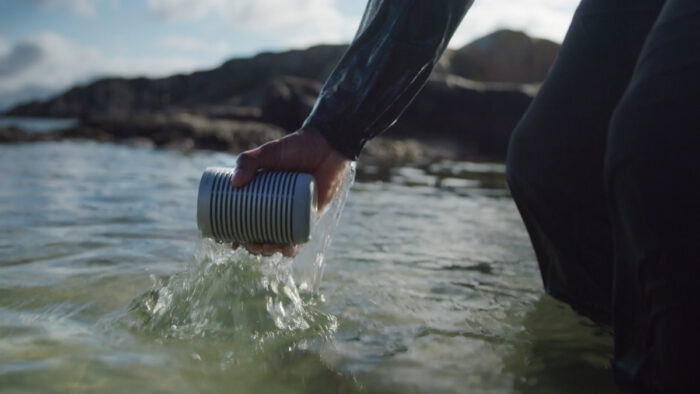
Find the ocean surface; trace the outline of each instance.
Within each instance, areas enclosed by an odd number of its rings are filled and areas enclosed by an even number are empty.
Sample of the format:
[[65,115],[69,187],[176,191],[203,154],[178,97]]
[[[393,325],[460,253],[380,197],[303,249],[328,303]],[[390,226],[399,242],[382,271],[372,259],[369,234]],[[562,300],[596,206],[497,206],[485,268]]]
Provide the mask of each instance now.
[[[502,164],[443,162],[424,168],[375,169],[354,182],[334,233],[332,219],[341,207],[330,209],[312,242],[296,259],[262,258],[201,238],[195,224],[196,194],[200,175],[207,166],[234,164],[234,156],[205,152],[191,154],[87,142],[0,145],[0,392],[122,392],[351,393],[355,392],[438,393],[615,393],[610,366],[612,339],[608,328],[594,324],[543,293],[536,263],[526,232],[504,184]],[[324,254],[319,241],[333,234],[332,242]]]
[[40,133],[70,128],[78,125],[78,119],[68,118],[38,118],[22,117],[0,116],[0,129],[14,127],[30,132]]

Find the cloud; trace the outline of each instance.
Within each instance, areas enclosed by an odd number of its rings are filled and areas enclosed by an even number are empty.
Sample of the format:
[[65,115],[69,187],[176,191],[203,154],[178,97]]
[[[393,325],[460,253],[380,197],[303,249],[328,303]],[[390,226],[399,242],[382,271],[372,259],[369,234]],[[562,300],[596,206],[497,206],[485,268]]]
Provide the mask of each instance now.
[[186,52],[199,52],[212,53],[220,55],[224,55],[230,53],[232,49],[231,45],[227,42],[222,40],[213,42],[206,41],[187,36],[166,36],[156,40],[156,44],[165,49],[173,51]]
[[10,46],[2,36],[0,33],[0,56],[4,56],[11,50]]
[[461,25],[455,33],[450,43],[450,47],[460,47],[480,37],[502,28],[524,31],[532,36],[541,37],[560,42],[562,41],[567,30],[574,12],[579,0],[520,0],[516,1],[510,0],[477,0],[464,19]]
[[211,0],[190,1],[186,0],[148,0],[149,10],[159,18],[171,21],[186,20],[201,20],[207,17],[220,18],[236,28],[267,36],[279,41],[280,46],[299,46],[319,43],[346,42],[353,36],[360,18],[343,15],[334,5],[332,0]]
[[35,46],[28,43],[20,43],[12,48],[9,53],[0,56],[0,78],[9,77],[19,72],[39,60],[41,56],[41,51]]
[[132,58],[109,55],[97,48],[80,45],[57,34],[50,32],[45,32],[15,44],[10,47],[0,38],[0,49],[5,48],[0,54],[0,104],[5,107],[15,104],[22,100],[45,97],[50,92],[57,92],[78,83],[84,83],[99,77],[112,75],[127,76],[146,76],[153,77],[170,75],[171,73],[192,71],[202,66],[196,58],[172,56]]
[[[200,0],[196,1],[184,0],[149,0],[148,4],[151,13],[162,19],[170,21],[191,20],[200,20],[210,17],[223,19],[233,27],[268,36],[278,41],[281,46],[298,46],[329,42],[346,42],[352,39],[359,23],[359,17],[350,17],[340,12],[332,0]],[[578,0],[477,0],[453,38],[450,47],[459,47],[477,38],[502,28],[522,30],[531,35],[561,41],[565,34]]]
[[[213,65],[201,63],[202,54],[214,54],[206,58],[221,58],[232,51],[227,41],[205,41],[193,36],[167,36],[148,39],[171,52],[166,56],[155,55],[135,58],[112,55],[108,49],[84,46],[53,32],[43,32],[16,42],[8,42],[0,35],[0,108],[31,98],[42,98],[78,83],[83,83],[98,77],[108,75],[133,76],[163,76],[178,72],[185,72]],[[196,21],[222,23],[276,43],[278,47],[303,46],[320,43],[347,42],[351,40],[359,23],[359,15],[345,15],[336,7],[339,0],[148,0],[149,12],[166,21]],[[565,33],[578,0],[477,0],[450,43],[450,47],[459,47],[478,37],[500,28],[521,29],[532,35],[561,41]],[[66,7],[79,15],[88,16],[97,14],[99,4],[118,4],[113,0],[30,0],[42,7]],[[358,12],[362,8],[355,3],[351,3]]]
[[55,7],[62,7],[66,8],[75,14],[82,17],[94,17],[98,15],[96,0],[31,0],[39,6],[46,8]]

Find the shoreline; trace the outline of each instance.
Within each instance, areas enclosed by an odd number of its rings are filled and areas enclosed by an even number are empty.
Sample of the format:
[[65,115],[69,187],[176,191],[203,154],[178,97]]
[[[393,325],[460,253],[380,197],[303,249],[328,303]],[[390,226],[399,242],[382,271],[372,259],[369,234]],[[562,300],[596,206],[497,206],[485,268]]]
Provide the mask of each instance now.
[[[196,150],[207,150],[223,152],[238,153],[258,146],[288,134],[284,129],[271,124],[247,120],[214,119],[189,113],[165,114],[144,114],[120,118],[97,118],[89,120],[83,120],[75,127],[39,132],[13,127],[0,128],[0,144],[73,140],[91,140],[101,142],[112,142],[146,147],[172,149],[188,152]],[[425,162],[444,159],[457,159],[460,155],[459,149],[454,145],[430,143],[412,138],[379,137],[368,143],[359,161],[366,164],[392,167],[408,164],[421,164]]]
[[[30,131],[15,127],[0,128],[0,144],[5,145],[28,143],[70,141],[91,141],[154,149],[174,150],[184,153],[199,151],[225,152],[236,154],[287,134],[282,128],[262,122],[215,119],[184,113],[170,115],[158,114],[144,114],[117,119],[95,119],[81,122],[78,126],[69,128],[44,132]],[[438,178],[463,177],[452,163],[470,161],[502,165],[503,160],[497,157],[469,154],[468,150],[453,141],[445,140],[421,141],[410,137],[376,137],[366,145],[357,163],[357,179],[390,181],[402,167],[418,168]],[[488,171],[489,183],[502,187],[504,183],[498,172]],[[468,178],[476,176],[469,171]],[[475,174],[479,179],[483,175]]]

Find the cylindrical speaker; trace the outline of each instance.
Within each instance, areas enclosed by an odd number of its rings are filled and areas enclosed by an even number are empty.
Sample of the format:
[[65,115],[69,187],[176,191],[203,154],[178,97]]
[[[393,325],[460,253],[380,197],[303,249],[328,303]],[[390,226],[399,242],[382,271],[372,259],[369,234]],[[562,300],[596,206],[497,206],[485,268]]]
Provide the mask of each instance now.
[[305,173],[266,171],[259,171],[252,181],[243,187],[235,188],[230,184],[235,168],[211,167],[205,170],[200,181],[197,205],[197,223],[204,236],[223,241],[234,241],[244,243],[300,244],[309,240],[312,224],[316,216],[316,196],[313,177]]

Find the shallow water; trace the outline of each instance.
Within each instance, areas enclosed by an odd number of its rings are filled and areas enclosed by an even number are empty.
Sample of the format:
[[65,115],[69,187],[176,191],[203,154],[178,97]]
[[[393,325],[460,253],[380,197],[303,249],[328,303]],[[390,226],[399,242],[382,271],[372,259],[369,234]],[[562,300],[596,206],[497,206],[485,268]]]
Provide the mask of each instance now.
[[574,313],[566,306],[544,295],[532,250],[513,203],[504,187],[502,165],[477,163],[437,163],[426,169],[405,168],[365,173],[353,187],[325,260],[324,273],[311,252],[292,261],[279,258],[263,259],[200,239],[194,222],[198,179],[205,166],[233,164],[232,156],[215,153],[184,154],[104,144],[70,142],[0,146],[0,392],[359,392],[390,392],[567,393],[614,392],[609,361],[613,347],[609,331]]

